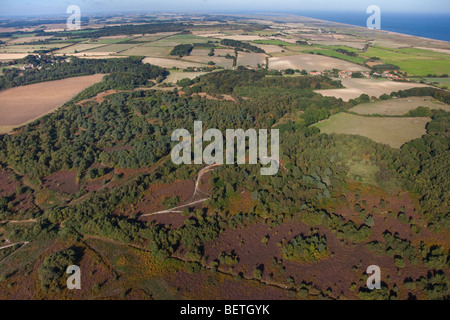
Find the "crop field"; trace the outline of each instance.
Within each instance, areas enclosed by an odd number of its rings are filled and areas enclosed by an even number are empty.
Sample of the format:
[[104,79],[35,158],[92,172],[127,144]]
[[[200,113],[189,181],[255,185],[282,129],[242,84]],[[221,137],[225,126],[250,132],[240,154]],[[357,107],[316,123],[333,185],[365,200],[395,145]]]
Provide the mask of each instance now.
[[239,52],[237,61],[237,65],[248,66],[253,67],[257,67],[258,64],[261,65],[265,64],[265,62],[267,55],[266,55],[262,53],[247,53]]
[[425,125],[431,120],[430,118],[408,117],[403,118],[397,117],[368,117],[343,113],[339,113],[314,125],[323,133],[330,134],[334,133],[339,134],[348,134],[364,136],[369,138],[376,142],[386,144],[394,148],[399,148],[405,143],[414,139],[419,138],[426,133]]
[[112,54],[114,53],[101,53],[103,52],[97,53],[91,53],[81,52],[83,53],[72,54],[72,56],[81,57],[79,58],[88,59],[107,59],[120,58],[124,58],[124,56],[114,55]]
[[173,67],[179,68],[196,67],[203,67],[206,65],[205,64],[194,62],[182,60],[175,59],[163,58],[147,57],[143,59],[143,63],[148,63],[165,68],[169,68],[169,69]]
[[314,45],[321,46],[344,46],[360,50],[364,48],[365,44],[365,42],[361,41],[345,41],[333,40],[331,41],[313,41]]
[[16,39],[14,39],[8,42],[8,44],[20,44],[24,43],[37,41],[50,39],[54,36],[27,36],[25,37],[20,37]]
[[215,49],[215,56],[226,56],[227,54],[234,55],[234,50],[230,49]]
[[302,52],[308,53],[312,52],[317,55],[318,54],[320,54],[326,56],[340,59],[348,61],[354,63],[358,64],[362,64],[366,59],[362,57],[359,56],[353,57],[345,55],[330,49],[315,49],[311,50],[305,50]]
[[397,82],[388,80],[366,79],[358,79],[347,78],[343,79],[339,79],[345,88],[337,89],[332,89],[316,90],[314,91],[321,94],[324,96],[333,96],[337,98],[341,98],[345,101],[359,97],[362,94],[378,97],[384,94],[389,94],[400,90],[404,90],[416,87],[422,87],[427,85],[417,83]]
[[67,47],[60,50],[56,51],[56,53],[65,54],[71,54],[81,52],[88,50],[99,48],[107,45],[103,44],[97,44],[85,43],[81,43],[73,46]]
[[136,46],[136,44],[113,44],[109,45],[103,46],[89,50],[89,52],[106,52],[111,53],[109,52],[119,53],[128,49],[130,49]]
[[283,51],[284,50],[282,47],[275,45],[267,44],[253,43],[253,45],[262,49],[268,54],[270,54]]
[[192,50],[190,55],[195,56],[208,56],[208,53],[211,51],[208,49],[194,49]]
[[108,36],[104,37],[101,37],[97,39],[96,38],[96,43],[103,44],[114,44],[134,39],[134,38],[126,36]]
[[27,53],[0,53],[0,60],[6,60],[21,59],[27,56],[29,54]]
[[6,90],[0,93],[0,133],[7,133],[11,128],[11,126],[19,126],[50,112],[54,110],[60,106],[80,92],[93,84],[101,81],[104,75],[100,74],[71,78],[61,80],[45,82],[14,88]]
[[404,115],[411,110],[413,110],[420,106],[427,107],[431,109],[442,109],[450,112],[450,106],[446,104],[434,99],[431,97],[410,97],[406,98],[401,98],[378,101],[372,103],[368,103],[360,104],[349,110],[362,115],[369,115],[373,114],[393,116],[394,115]]
[[60,48],[70,45],[67,43],[53,43],[55,44],[41,45],[12,45],[0,47],[0,53],[31,53],[37,50],[47,50],[56,48]]
[[201,43],[205,43],[210,40],[205,38],[193,35],[172,35],[174,36],[167,37],[163,39],[155,41],[150,44],[153,46],[164,46],[162,47],[173,46],[171,47],[181,44],[186,44]]
[[263,40],[267,38],[256,35],[219,35],[221,36],[217,36],[217,38],[224,39],[231,39],[241,41],[254,41]]
[[345,61],[324,56],[308,54],[301,54],[299,55],[295,55],[280,57],[275,57],[269,58],[269,68],[271,69],[284,70],[289,68],[294,69],[304,69],[308,71],[319,71],[330,70],[334,68],[342,70],[357,71],[367,71],[368,69],[364,67]]
[[206,74],[208,72],[187,72],[175,71],[171,71],[169,76],[163,81],[166,83],[171,83],[176,84],[179,80],[187,78],[189,79],[193,79],[199,76]]
[[255,43],[260,44],[270,45],[279,46],[289,46],[293,45],[292,43],[277,39],[271,39],[269,40],[258,40],[254,41]]
[[221,66],[225,68],[231,68],[232,66],[233,60],[222,57],[218,57],[214,56],[211,57],[207,56],[197,56],[192,55],[184,57],[183,56],[182,60],[187,61],[197,62],[203,64],[203,66],[207,64],[209,61],[213,61],[217,66]]
[[450,55],[443,53],[413,48],[390,49],[378,47],[370,47],[364,55],[371,57],[375,56],[381,59],[386,63],[397,65],[404,71],[408,72],[410,74],[418,76],[425,76],[429,74],[450,74]]
[[172,49],[172,47],[165,47],[143,46],[136,46],[119,53],[122,56],[144,56],[159,57],[163,57],[168,56],[170,52]]

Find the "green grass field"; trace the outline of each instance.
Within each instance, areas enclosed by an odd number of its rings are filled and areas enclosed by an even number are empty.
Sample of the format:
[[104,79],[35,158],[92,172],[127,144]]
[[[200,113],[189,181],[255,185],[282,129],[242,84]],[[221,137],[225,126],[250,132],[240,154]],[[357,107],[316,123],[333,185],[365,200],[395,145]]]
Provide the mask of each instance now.
[[414,139],[419,138],[426,133],[425,125],[430,121],[430,118],[396,117],[368,117],[344,113],[339,113],[314,125],[323,133],[330,134],[334,133],[339,134],[346,134],[359,135],[367,137],[378,143],[386,144],[394,148],[399,148],[405,143]]
[[342,54],[333,50],[319,49],[315,49],[313,50],[305,50],[302,52],[308,53],[313,52],[316,54],[321,54],[325,56],[336,58],[348,61],[354,63],[358,64],[362,64],[366,59],[362,57],[356,56],[358,57],[353,57]]
[[377,47],[370,47],[363,55],[370,57],[377,57],[381,59],[386,63],[397,65],[402,70],[412,75],[421,76],[426,76],[429,74],[436,74],[440,75],[445,74],[450,74],[450,55],[442,53],[419,49],[411,48],[392,49]]

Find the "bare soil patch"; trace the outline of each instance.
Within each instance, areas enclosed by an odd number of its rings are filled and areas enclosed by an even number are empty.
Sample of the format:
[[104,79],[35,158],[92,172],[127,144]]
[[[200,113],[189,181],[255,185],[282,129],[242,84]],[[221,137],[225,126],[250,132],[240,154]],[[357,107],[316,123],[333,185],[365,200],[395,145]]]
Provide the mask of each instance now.
[[44,186],[51,190],[62,192],[70,194],[76,194],[80,187],[76,180],[77,173],[73,170],[69,171],[63,170],[52,174],[44,179]]

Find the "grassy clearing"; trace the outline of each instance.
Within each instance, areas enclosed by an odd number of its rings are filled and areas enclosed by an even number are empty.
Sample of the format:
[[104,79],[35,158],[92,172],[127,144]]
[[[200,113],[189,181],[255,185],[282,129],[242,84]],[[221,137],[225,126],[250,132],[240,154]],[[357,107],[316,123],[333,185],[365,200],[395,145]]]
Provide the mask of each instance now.
[[430,118],[415,118],[411,117],[403,118],[397,117],[393,118],[387,117],[367,117],[345,113],[339,113],[332,116],[328,119],[320,122],[314,125],[321,130],[322,133],[333,134],[331,133],[342,134],[346,134],[359,135],[367,137],[378,143],[386,144],[394,148],[399,148],[405,143],[414,139],[419,138],[426,133],[425,125],[430,121]]
[[359,160],[353,159],[347,162],[349,169],[348,176],[353,180],[364,183],[368,184],[377,185],[375,174],[379,171],[379,167],[372,163],[368,160],[358,159]]

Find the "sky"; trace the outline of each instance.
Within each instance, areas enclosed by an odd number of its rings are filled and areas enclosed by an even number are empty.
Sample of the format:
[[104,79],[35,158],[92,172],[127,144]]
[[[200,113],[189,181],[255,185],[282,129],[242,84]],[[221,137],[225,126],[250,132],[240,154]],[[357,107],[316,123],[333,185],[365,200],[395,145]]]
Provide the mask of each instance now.
[[151,12],[197,12],[228,13],[249,12],[259,13],[266,12],[300,13],[304,11],[365,11],[369,5],[377,5],[385,12],[402,12],[406,13],[435,12],[450,14],[450,0],[444,0],[181,0],[0,0],[0,16],[23,15],[65,14],[68,5],[78,5],[82,12],[88,13],[129,12],[140,12],[144,13]]

